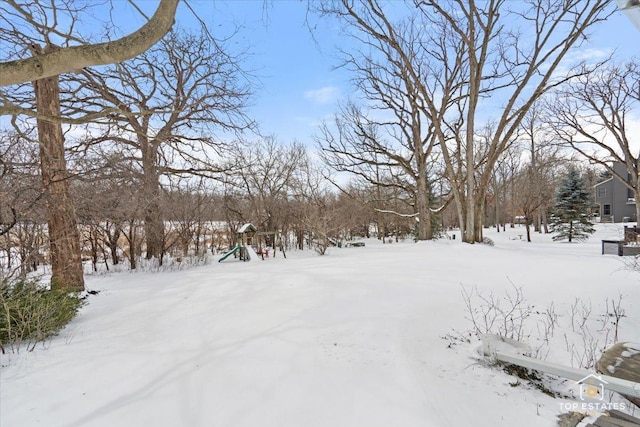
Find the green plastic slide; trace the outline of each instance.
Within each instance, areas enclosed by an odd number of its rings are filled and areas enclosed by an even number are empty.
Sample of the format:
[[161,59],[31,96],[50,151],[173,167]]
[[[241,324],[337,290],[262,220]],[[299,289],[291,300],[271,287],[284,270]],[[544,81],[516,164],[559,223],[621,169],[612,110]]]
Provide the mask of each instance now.
[[227,258],[232,255],[236,252],[241,248],[241,245],[239,244],[238,243],[235,247],[228,252],[224,254],[222,258],[219,259],[219,262],[221,262],[225,260]]

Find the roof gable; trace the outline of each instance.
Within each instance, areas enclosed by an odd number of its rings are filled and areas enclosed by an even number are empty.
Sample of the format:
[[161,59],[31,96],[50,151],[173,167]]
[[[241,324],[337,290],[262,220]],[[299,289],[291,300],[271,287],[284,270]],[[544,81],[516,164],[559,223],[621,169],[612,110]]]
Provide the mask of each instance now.
[[238,231],[238,233],[244,233],[248,231],[252,231],[255,232],[258,230],[250,223],[245,223]]

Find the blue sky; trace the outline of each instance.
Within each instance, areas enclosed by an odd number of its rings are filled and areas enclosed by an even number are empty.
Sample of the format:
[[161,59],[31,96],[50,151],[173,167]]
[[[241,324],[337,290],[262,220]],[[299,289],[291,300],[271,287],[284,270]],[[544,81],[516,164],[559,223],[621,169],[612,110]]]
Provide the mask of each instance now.
[[[241,30],[237,37],[240,46],[246,46],[250,53],[250,60],[246,65],[259,78],[260,86],[256,92],[252,114],[260,124],[263,133],[275,135],[281,142],[289,143],[295,140],[309,144],[319,122],[336,111],[338,101],[349,95],[349,77],[345,70],[334,70],[339,61],[334,48],[348,41],[345,37],[330,28],[328,22],[312,18],[315,27],[312,35],[307,22],[307,2],[276,0],[268,2],[260,0],[237,0],[232,1],[197,1],[192,3],[199,16],[214,30],[241,25]],[[183,9],[178,19],[178,25],[197,22],[191,13]]]
[[[294,139],[310,145],[319,122],[331,116],[336,110],[339,101],[344,101],[351,93],[348,71],[334,68],[339,62],[335,48],[349,46],[350,40],[329,22],[310,17],[314,29],[312,34],[307,23],[307,2],[296,0],[267,0],[197,1],[191,0],[190,3],[207,26],[215,31],[233,25],[242,25],[238,40],[239,44],[247,47],[252,54],[251,59],[247,65],[259,76],[261,88],[257,90],[251,113],[261,125],[263,133],[276,135],[281,142],[291,143]],[[616,48],[618,59],[627,59],[639,53],[640,33],[622,12],[616,12],[607,22],[596,29],[591,40],[582,46],[580,55],[593,58],[602,57]],[[178,24],[187,27],[197,22],[190,11],[182,7],[178,17]]]
[[[215,36],[229,33],[231,29],[239,26],[239,33],[235,35],[231,46],[250,53],[245,65],[257,78],[259,84],[249,114],[259,122],[263,133],[276,136],[280,142],[289,143],[295,140],[311,145],[313,133],[317,133],[317,125],[336,111],[338,103],[352,94],[347,70],[334,68],[339,64],[336,47],[348,47],[351,42],[333,23],[311,16],[313,35],[307,24],[307,1],[289,0],[188,0],[192,12],[185,2],[180,5],[176,25],[188,29],[197,29],[199,24],[194,12]],[[601,57],[614,49],[618,49],[618,59],[626,59],[639,54],[640,33],[622,12],[616,12],[609,21],[597,28],[591,41],[584,44],[579,54],[592,58]],[[120,34],[112,36],[117,37],[132,31],[144,23],[144,18],[125,0],[115,0],[110,18],[106,16],[94,18],[116,22]],[[150,15],[155,9],[158,1],[140,0],[135,3]]]
[[[176,21],[178,26],[187,29],[198,29],[201,19],[214,36],[227,35],[236,27],[240,29],[231,46],[249,52],[249,60],[245,62],[245,68],[257,77],[258,83],[250,115],[258,121],[263,134],[276,136],[279,141],[287,143],[297,140],[309,145],[318,123],[335,112],[338,100],[343,99],[349,94],[349,77],[344,70],[333,70],[338,63],[335,47],[349,41],[337,31],[330,28],[328,22],[312,17],[314,28],[313,35],[307,22],[307,2],[298,0],[188,0],[189,7],[184,3],[180,5]],[[117,18],[128,17],[119,22],[119,30],[124,34],[145,22],[139,13],[123,1],[118,5],[121,12]],[[148,14],[152,14],[158,1],[138,1],[138,5]]]

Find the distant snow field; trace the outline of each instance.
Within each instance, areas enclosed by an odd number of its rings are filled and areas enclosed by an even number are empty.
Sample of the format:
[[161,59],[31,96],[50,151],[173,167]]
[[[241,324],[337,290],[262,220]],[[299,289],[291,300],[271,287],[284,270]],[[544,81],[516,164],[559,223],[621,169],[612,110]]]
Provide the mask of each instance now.
[[[554,426],[565,404],[579,401],[577,386],[568,380],[550,380],[544,383],[561,397],[552,397],[483,360],[469,309],[474,310],[475,325],[482,329],[493,319],[489,332],[516,333],[541,358],[568,366],[586,364],[598,346],[611,345],[617,332],[618,342],[640,340],[640,272],[627,268],[622,257],[601,254],[600,240],[622,238],[621,224],[598,224],[596,234],[584,243],[551,242],[551,235],[532,234],[533,243],[526,243],[524,226],[496,233],[494,229],[484,230],[495,246],[462,244],[458,238],[416,243],[410,241],[388,244],[369,239],[364,247],[330,248],[324,257],[312,251],[298,251],[250,262],[228,261],[186,270],[162,273],[122,273],[87,277],[87,288],[99,292],[61,334],[34,351],[2,354],[0,373],[0,427],[145,426],[295,427],[328,426],[406,427],[421,426]],[[517,294],[522,300],[510,319],[500,318],[488,303],[494,301],[504,313]],[[614,322],[613,309],[622,315]]]

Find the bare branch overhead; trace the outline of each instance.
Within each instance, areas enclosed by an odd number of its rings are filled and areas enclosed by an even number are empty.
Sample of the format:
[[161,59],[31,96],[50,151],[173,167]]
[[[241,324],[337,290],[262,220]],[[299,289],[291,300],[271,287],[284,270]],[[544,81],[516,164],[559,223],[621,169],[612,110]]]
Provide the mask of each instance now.
[[139,29],[133,33],[120,39],[108,42],[62,48],[36,57],[11,61],[0,63],[0,86],[6,86],[40,79],[57,75],[90,66],[101,65],[120,62],[134,57],[150,48],[168,32],[173,25],[177,6],[180,0],[161,0],[156,11],[149,21]]

